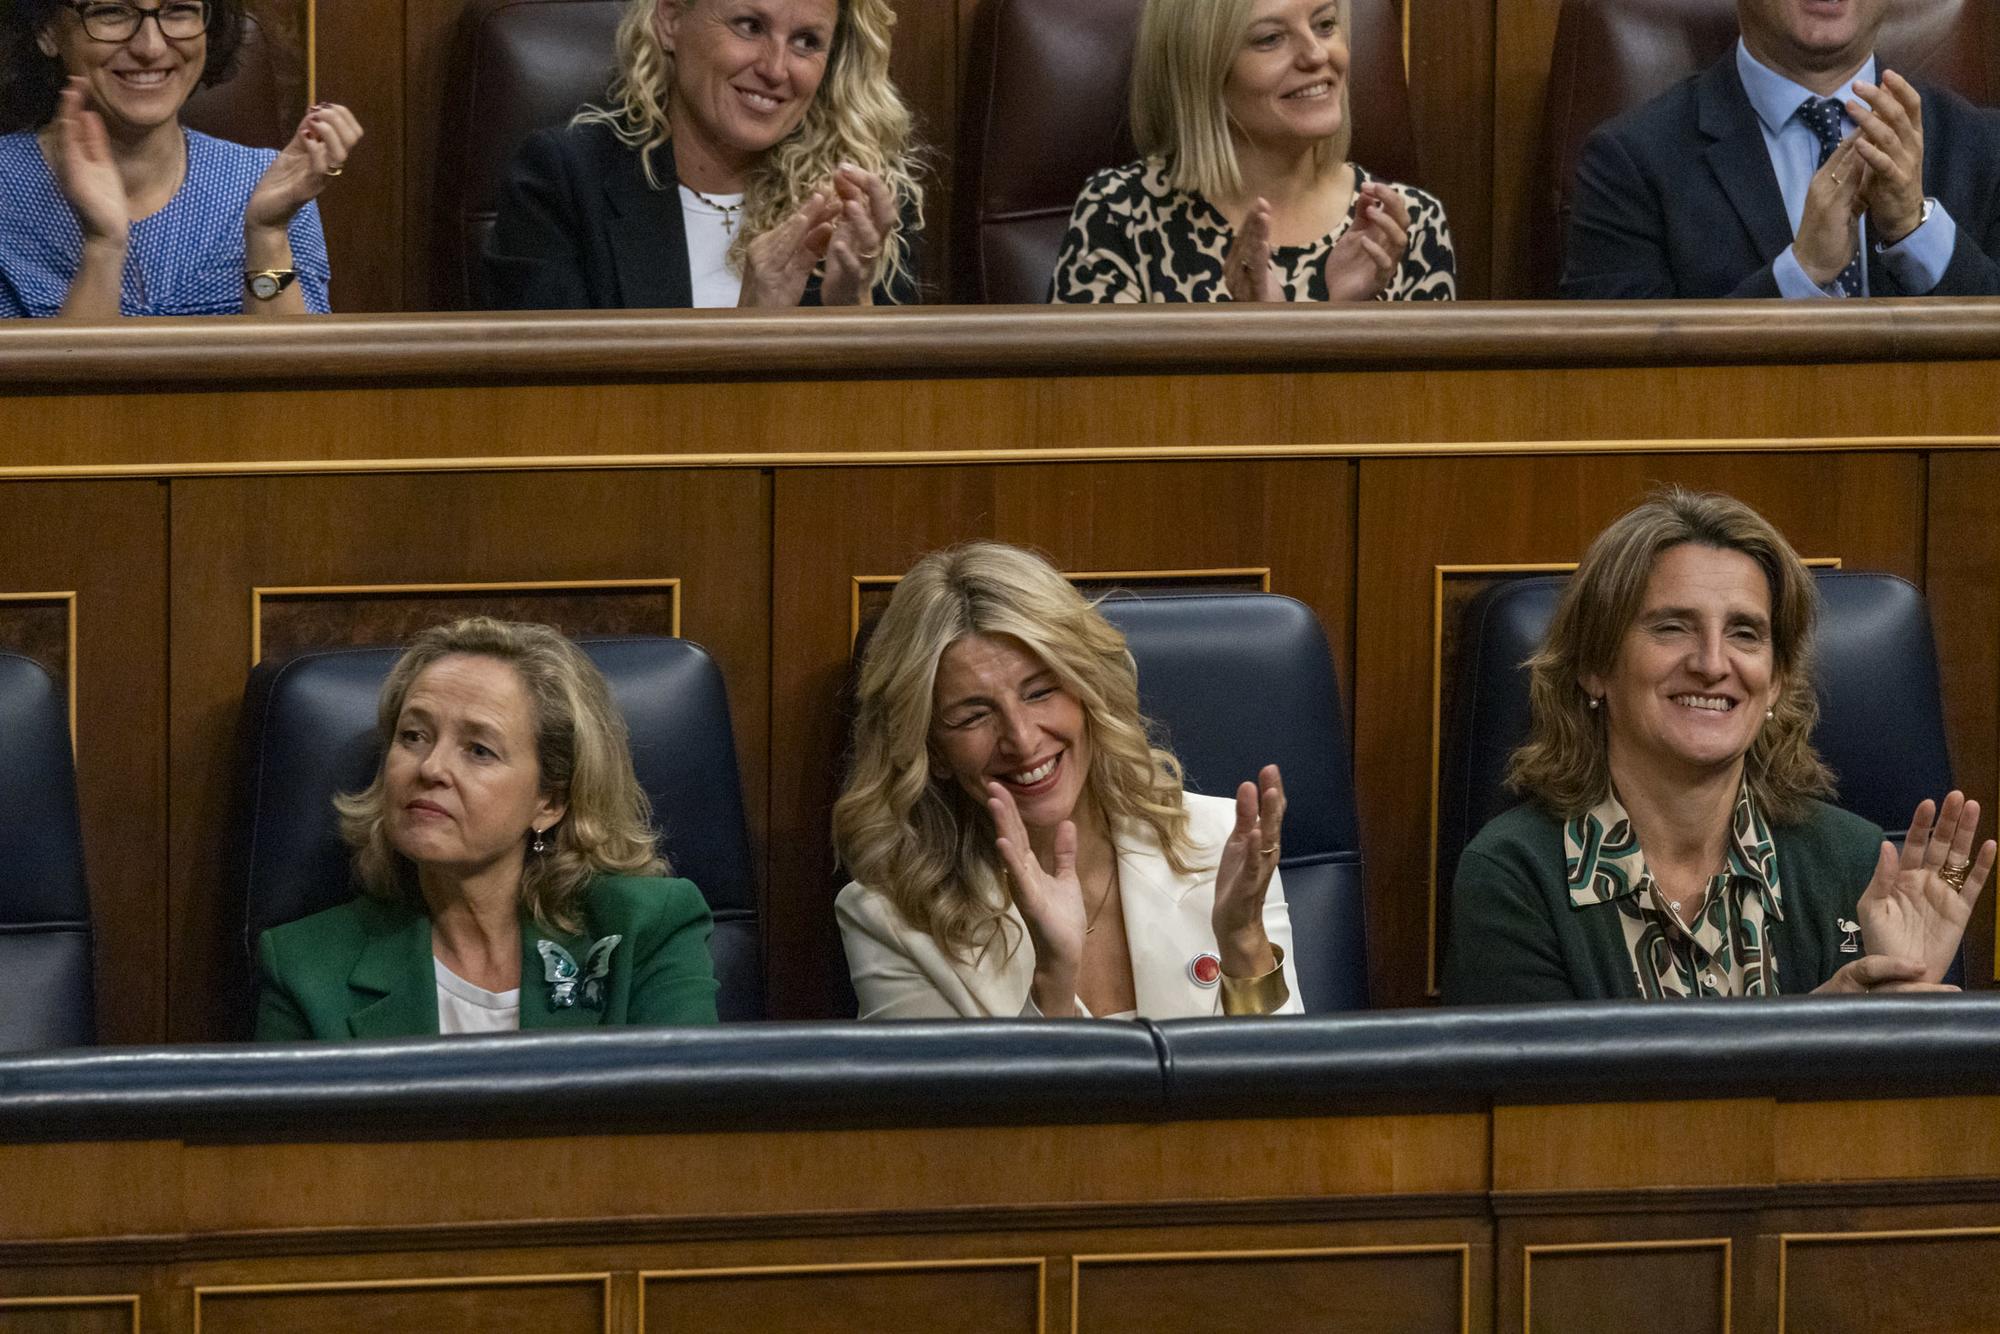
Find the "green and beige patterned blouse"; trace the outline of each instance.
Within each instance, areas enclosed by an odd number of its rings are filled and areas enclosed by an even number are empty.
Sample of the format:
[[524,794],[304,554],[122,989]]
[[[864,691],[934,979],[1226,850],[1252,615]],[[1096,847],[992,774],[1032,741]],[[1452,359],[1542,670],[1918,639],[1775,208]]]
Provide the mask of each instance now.
[[1778,961],[1767,947],[1766,922],[1784,918],[1776,848],[1746,783],[1734,808],[1724,871],[1714,876],[1692,921],[1684,921],[1659,893],[1622,805],[1614,795],[1564,825],[1564,847],[1570,903],[1576,910],[1615,902],[1641,997],[1651,999],[1779,994]]

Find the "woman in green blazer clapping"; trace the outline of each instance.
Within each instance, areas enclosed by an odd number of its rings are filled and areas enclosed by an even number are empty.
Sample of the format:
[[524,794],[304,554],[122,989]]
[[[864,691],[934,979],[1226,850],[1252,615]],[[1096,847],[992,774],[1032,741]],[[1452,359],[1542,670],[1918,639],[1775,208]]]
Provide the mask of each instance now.
[[717,1017],[707,904],[691,881],[669,878],[655,847],[648,802],[633,772],[625,730],[601,675],[577,646],[549,627],[475,617],[426,631],[404,652],[384,684],[378,712],[386,752],[368,789],[336,799],[362,898],[263,933],[258,946],[261,986],[256,1032],[261,1039],[291,1040],[505,1031],[610,1024],[714,1023]]

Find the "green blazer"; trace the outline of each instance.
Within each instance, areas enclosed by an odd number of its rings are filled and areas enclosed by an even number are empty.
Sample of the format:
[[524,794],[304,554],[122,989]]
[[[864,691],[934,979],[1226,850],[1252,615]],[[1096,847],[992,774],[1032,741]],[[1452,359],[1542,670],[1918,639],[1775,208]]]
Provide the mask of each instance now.
[[[1563,821],[1532,801],[1514,808],[1490,821],[1464,850],[1451,894],[1451,921],[1441,991],[1445,1004],[1460,1004],[1638,998],[1639,992],[1616,904],[1575,907],[1569,899],[1563,843]],[[1854,919],[1858,900],[1872,877],[1884,834],[1868,820],[1815,800],[1801,823],[1770,826],[1777,851],[1784,918],[1766,924],[1783,994],[1811,991],[1861,954],[1841,948],[1850,936],[1838,923]]]
[[[348,903],[264,932],[258,943],[260,990],[255,1032],[257,1039],[287,1041],[433,1035],[439,1032],[430,920],[420,908],[360,896]],[[588,889],[582,935],[548,935],[582,965],[591,942],[613,934],[623,937],[612,952],[602,1008],[554,1008],[538,943],[545,938],[531,918],[523,917],[520,1027],[531,1030],[629,1024],[650,1025],[716,1023],[716,986],[708,945],[713,922],[703,897],[686,879],[599,876]]]

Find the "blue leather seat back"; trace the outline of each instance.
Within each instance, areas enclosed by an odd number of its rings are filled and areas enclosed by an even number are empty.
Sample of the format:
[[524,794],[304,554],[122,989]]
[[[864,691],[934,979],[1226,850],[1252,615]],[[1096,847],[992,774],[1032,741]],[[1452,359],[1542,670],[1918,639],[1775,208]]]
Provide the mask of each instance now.
[[[243,721],[244,789],[238,820],[238,872],[246,906],[244,948],[250,951],[261,931],[346,901],[352,894],[349,858],[330,799],[338,792],[360,790],[371,781],[379,757],[374,717],[379,689],[400,651],[396,647],[317,650],[256,667],[246,690]],[[699,885],[717,919],[712,946],[724,1020],[761,1018],[763,995],[756,887],[724,682],[715,662],[700,646],[683,639],[634,637],[578,640],[608,681],[629,728],[635,769],[662,831],[661,846],[674,871]]]
[[7,852],[0,860],[0,974],[6,997],[0,1004],[0,1050],[19,1051],[89,1044],[95,1040],[90,912],[72,755],[63,695],[45,670],[28,658],[0,652],[0,844]]
[[1138,669],[1142,710],[1165,734],[1159,739],[1183,761],[1189,790],[1227,797],[1268,763],[1279,764],[1288,798],[1279,868],[1293,924],[1294,956],[1308,1012],[1366,1008],[1367,1002],[1365,903],[1350,749],[1335,672],[1325,636],[1312,610],[1292,599],[1269,594],[1173,594],[1107,597],[1098,608],[1125,635]]
[[[1922,593],[1893,574],[1816,571],[1815,580],[1822,602],[1814,680],[1822,709],[1813,744],[1836,774],[1839,805],[1877,823],[1899,842],[1917,803],[1927,796],[1940,799],[1952,786],[1935,648]],[[1439,875],[1441,919],[1462,847],[1485,823],[1519,801],[1502,783],[1509,757],[1529,734],[1528,674],[1523,663],[1541,644],[1568,576],[1545,576],[1504,581],[1484,591],[1466,607],[1453,713],[1446,721],[1439,798]]]

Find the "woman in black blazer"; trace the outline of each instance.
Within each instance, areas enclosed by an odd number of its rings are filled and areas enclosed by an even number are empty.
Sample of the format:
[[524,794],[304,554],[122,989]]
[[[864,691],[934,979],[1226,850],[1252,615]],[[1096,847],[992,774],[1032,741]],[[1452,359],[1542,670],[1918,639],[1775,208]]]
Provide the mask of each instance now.
[[889,0],[633,0],[617,34],[619,68],[604,106],[587,106],[564,128],[536,132],[516,154],[484,260],[490,304],[499,310],[902,303],[916,299],[912,245],[923,216],[910,110],[889,79]]

